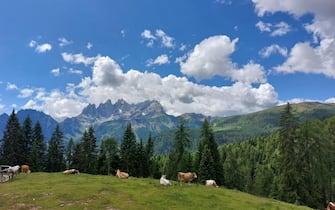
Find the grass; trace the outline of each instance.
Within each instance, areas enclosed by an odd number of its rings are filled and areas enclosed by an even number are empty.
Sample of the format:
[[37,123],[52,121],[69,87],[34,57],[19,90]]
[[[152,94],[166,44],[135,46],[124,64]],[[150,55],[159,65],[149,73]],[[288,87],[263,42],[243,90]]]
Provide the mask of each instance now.
[[159,180],[139,178],[119,179],[113,176],[93,175],[84,174],[74,175],[64,175],[61,173],[33,173],[29,174],[21,174],[15,177],[12,182],[0,183],[0,209],[89,209],[105,209],[112,210],[125,209],[129,210],[134,209],[195,209],[218,209],[231,210],[235,209],[280,210],[296,210],[310,209],[306,207],[289,204],[275,200],[255,196],[234,190],[230,190],[222,187],[218,188],[207,187],[197,184],[178,186],[176,182],[173,182],[173,186],[165,187],[159,185]]

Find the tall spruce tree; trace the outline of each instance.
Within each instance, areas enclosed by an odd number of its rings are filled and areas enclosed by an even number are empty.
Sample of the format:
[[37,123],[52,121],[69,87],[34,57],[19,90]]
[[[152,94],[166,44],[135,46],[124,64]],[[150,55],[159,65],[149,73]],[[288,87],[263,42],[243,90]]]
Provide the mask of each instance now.
[[73,165],[73,160],[75,145],[73,138],[69,138],[71,139],[69,140],[65,150],[66,160],[66,167],[69,168],[73,168],[72,163]]
[[4,163],[10,165],[20,165],[25,163],[26,161],[26,153],[25,155],[26,149],[26,144],[24,143],[24,139],[20,125],[19,121],[15,112],[15,110],[13,110],[10,116],[6,125],[6,128],[3,135],[3,139],[2,148],[3,156],[2,158]]
[[71,163],[72,168],[74,168],[78,169],[83,172],[85,171],[86,165],[84,161],[85,157],[83,148],[83,144],[80,142],[74,145],[74,150],[72,164]]
[[37,121],[33,129],[32,136],[32,146],[29,158],[30,168],[31,170],[35,172],[44,171],[46,166],[46,145],[43,134],[42,128],[39,122],[40,121]]
[[298,162],[299,158],[298,156],[299,148],[297,137],[298,119],[294,115],[291,106],[288,102],[284,110],[281,115],[280,121],[280,125],[278,143],[278,157],[277,166],[278,172],[276,175],[275,180],[277,187],[277,192],[274,192],[273,196],[278,198],[278,199],[293,203],[298,202],[299,198],[297,190],[299,186]]
[[198,171],[198,178],[199,182],[203,183],[208,179],[213,179],[215,176],[214,159],[213,161],[212,155],[208,147],[208,145],[205,145],[202,152],[203,152]]
[[91,127],[86,131],[84,132],[81,143],[82,144],[83,154],[84,159],[82,160],[83,162],[82,163],[83,167],[84,165],[87,166],[81,169],[81,170],[86,173],[95,174],[97,173],[97,153],[96,138],[94,135],[94,131],[93,127]]
[[106,173],[109,175],[114,169],[114,171],[118,169],[113,167],[112,163],[115,163],[116,161],[116,157],[118,154],[118,146],[117,142],[115,138],[106,138],[108,139],[104,139],[101,143],[101,149],[100,156],[104,156],[104,161],[102,161],[106,163],[102,163],[100,168],[105,168],[107,169]]
[[139,143],[136,144],[136,158],[137,156],[135,163],[136,161],[136,176],[139,177],[144,177],[144,174],[147,174],[148,169],[147,162],[147,161],[144,148],[142,138]]
[[170,179],[176,179],[177,177],[177,172],[180,171],[184,171],[187,169],[183,167],[186,164],[182,162],[186,160],[187,160],[188,155],[186,154],[191,144],[191,140],[190,138],[189,131],[185,126],[185,122],[183,118],[181,118],[180,121],[179,127],[177,128],[175,132],[174,143],[173,151],[169,154],[169,157],[167,169],[167,176],[172,178]]
[[137,151],[137,147],[136,138],[134,133],[132,129],[131,123],[128,123],[125,131],[123,137],[123,141],[121,142],[120,151],[121,165],[121,169],[126,171],[132,176],[136,176],[137,167],[136,162],[138,157],[136,157]]
[[49,142],[47,158],[47,171],[52,172],[56,172],[61,171],[65,169],[64,150],[63,135],[62,131],[60,129],[59,125],[57,125],[53,133]]
[[29,158],[31,151],[32,147],[33,137],[32,122],[30,117],[28,116],[27,116],[24,121],[22,127],[23,136],[24,152],[24,163],[26,164],[30,164],[29,162]]
[[151,133],[150,133],[148,138],[147,143],[145,147],[146,162],[147,162],[148,171],[145,171],[144,173],[144,177],[151,176],[153,176],[154,168],[154,162],[153,158],[154,152],[154,144]]
[[[223,182],[223,174],[222,159],[219,152],[217,143],[216,143],[213,131],[212,130],[207,119],[204,119],[201,130],[200,139],[196,156],[195,167],[198,171],[200,175],[199,176],[199,180],[214,179],[215,179],[218,184],[222,184]],[[204,162],[207,162],[212,165],[206,167],[200,167],[200,164],[203,158],[207,160]],[[213,173],[204,171],[200,171],[200,170],[204,170],[208,168],[209,169],[215,169]],[[209,158],[213,161],[208,162],[208,155],[212,157]],[[205,154],[205,148],[209,149],[208,150],[208,154]],[[201,174],[205,175],[205,177],[201,177]]]

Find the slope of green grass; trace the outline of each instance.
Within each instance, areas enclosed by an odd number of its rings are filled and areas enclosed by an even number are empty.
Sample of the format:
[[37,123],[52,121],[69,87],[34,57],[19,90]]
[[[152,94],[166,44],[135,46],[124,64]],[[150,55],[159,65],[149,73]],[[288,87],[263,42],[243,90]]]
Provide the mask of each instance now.
[[72,175],[64,175],[61,173],[32,173],[30,174],[21,174],[15,177],[12,182],[0,183],[0,209],[107,209],[111,210],[122,209],[199,209],[223,209],[227,210],[231,209],[284,210],[289,209],[296,210],[310,209],[306,207],[289,204],[275,200],[259,197],[233,190],[229,190],[222,187],[218,188],[207,187],[197,184],[178,186],[175,181],[171,187],[164,187],[159,185],[159,180],[151,179],[131,178],[124,180],[118,179],[113,176],[91,175],[86,174]]

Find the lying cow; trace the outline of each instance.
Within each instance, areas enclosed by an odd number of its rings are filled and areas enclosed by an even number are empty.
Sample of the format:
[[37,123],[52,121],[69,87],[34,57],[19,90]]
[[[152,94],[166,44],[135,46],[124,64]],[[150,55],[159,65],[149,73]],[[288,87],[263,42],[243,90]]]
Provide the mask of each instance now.
[[129,176],[129,174],[125,172],[123,172],[118,169],[117,168],[116,176],[119,178],[127,179]]
[[170,180],[166,179],[166,175],[162,175],[160,179],[160,184],[164,186],[170,186],[171,184]]
[[325,210],[335,210],[335,203],[331,202],[329,202]]
[[80,173],[79,170],[75,169],[69,169],[64,171],[63,170],[63,174],[69,175],[70,174],[79,174]]
[[21,168],[21,172],[24,173],[30,173],[31,172],[30,169],[29,165],[22,165]]
[[206,180],[205,186],[206,185],[207,186],[218,187],[218,186],[215,180]]
[[189,185],[190,183],[193,179],[197,178],[197,176],[195,172],[188,172],[186,173],[182,172],[178,172],[178,179],[180,187],[182,184],[182,182],[188,182]]

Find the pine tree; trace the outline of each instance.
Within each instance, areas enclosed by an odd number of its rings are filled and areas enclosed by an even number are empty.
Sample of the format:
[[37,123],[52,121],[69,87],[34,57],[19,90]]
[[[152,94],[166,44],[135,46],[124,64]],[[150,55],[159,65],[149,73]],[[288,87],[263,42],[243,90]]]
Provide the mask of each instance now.
[[203,149],[202,157],[200,162],[198,174],[198,178],[199,182],[203,183],[208,179],[213,179],[215,176],[214,159],[213,161],[212,155],[207,145],[205,145]]
[[72,168],[74,168],[78,169],[83,172],[85,171],[86,165],[84,160],[85,158],[84,154],[83,145],[80,141],[79,143],[75,144],[74,147],[73,159],[72,164]]
[[88,129],[88,133],[87,131],[84,132],[81,143],[82,143],[83,154],[84,158],[82,164],[86,166],[87,167],[83,167],[81,170],[86,173],[95,174],[97,173],[97,159],[96,142],[96,138],[94,135],[94,131],[93,127],[91,127]]
[[147,143],[145,147],[145,153],[147,165],[148,171],[145,171],[144,173],[144,177],[153,176],[154,166],[153,167],[154,161],[152,158],[153,158],[154,150],[154,145],[152,137],[150,132],[147,142]]
[[22,128],[23,136],[24,152],[24,163],[26,164],[30,164],[29,161],[29,156],[31,152],[33,139],[32,122],[30,117],[28,115],[24,120]]
[[48,151],[47,167],[47,171],[52,172],[56,172],[61,171],[65,169],[64,151],[63,138],[63,134],[60,129],[58,124],[53,132],[49,142]]
[[[115,160],[115,158],[118,152],[118,148],[117,141],[116,142],[115,138],[107,138],[101,142],[101,150],[100,154],[102,155],[101,157],[105,156],[104,157],[106,163],[104,164],[103,164],[107,170],[107,171],[108,176],[111,172],[112,162],[116,161]],[[116,168],[113,169],[116,170]]]
[[3,158],[2,158],[4,163],[10,165],[20,165],[24,163],[25,163],[26,159],[25,158],[25,152],[26,152],[25,148],[24,139],[20,125],[19,121],[15,112],[15,110],[13,110],[10,116],[6,125],[6,128],[3,135],[3,142],[2,146]]
[[202,126],[201,130],[200,139],[196,156],[195,167],[198,170],[200,174],[204,174],[204,172],[200,172],[201,169],[200,164],[203,158],[207,159],[208,158],[205,154],[204,156],[206,146],[209,151],[210,152],[206,155],[210,155],[212,160],[211,163],[212,165],[207,167],[215,169],[213,174],[211,174],[211,177],[205,177],[208,179],[215,179],[218,184],[222,184],[223,182],[223,172],[222,161],[218,148],[218,146],[215,140],[214,134],[211,128],[207,119],[205,119]]
[[137,157],[135,161],[136,165],[136,176],[139,177],[144,177],[144,174],[147,174],[148,168],[147,164],[147,160],[144,148],[142,138],[139,143],[136,144],[136,157]]
[[70,138],[66,147],[65,153],[66,157],[66,167],[69,168],[73,168],[72,163],[73,165],[73,160],[74,152],[75,144],[73,138]]
[[169,155],[169,157],[167,169],[167,176],[172,178],[170,179],[176,179],[177,177],[177,172],[180,171],[184,171],[187,169],[183,168],[184,163],[182,161],[186,159],[182,159],[189,148],[191,143],[191,141],[188,130],[185,126],[185,123],[183,117],[182,119],[181,117],[179,126],[176,130],[175,133],[174,142],[175,142],[173,150]]
[[124,133],[123,140],[121,143],[120,149],[121,167],[121,169],[126,171],[127,172],[132,176],[136,176],[136,168],[138,167],[136,164],[136,159],[137,149],[136,138],[131,126],[131,123],[128,123],[126,129]]
[[297,173],[297,166],[299,158],[297,154],[298,150],[297,135],[298,119],[293,115],[291,106],[288,102],[281,116],[280,123],[278,149],[279,156],[278,157],[278,173],[275,178],[275,182],[277,182],[278,190],[277,195],[280,200],[282,200],[293,203],[297,202],[299,199],[298,193],[297,191],[299,183],[298,179],[299,175]]
[[41,125],[40,125],[39,121],[37,121],[33,129],[32,136],[32,145],[31,152],[29,157],[30,169],[35,172],[42,171],[44,171],[46,166],[46,145],[45,143]]

